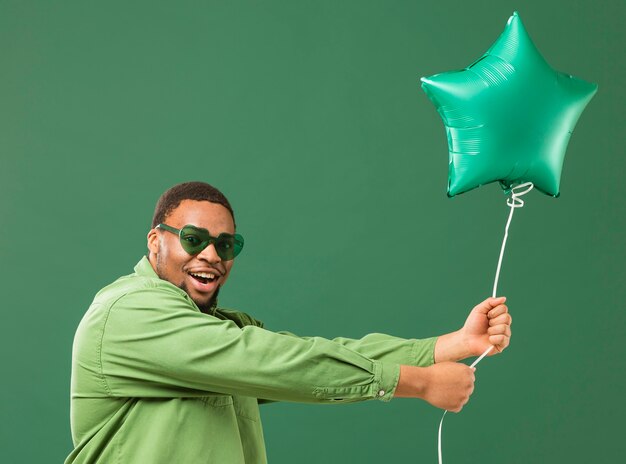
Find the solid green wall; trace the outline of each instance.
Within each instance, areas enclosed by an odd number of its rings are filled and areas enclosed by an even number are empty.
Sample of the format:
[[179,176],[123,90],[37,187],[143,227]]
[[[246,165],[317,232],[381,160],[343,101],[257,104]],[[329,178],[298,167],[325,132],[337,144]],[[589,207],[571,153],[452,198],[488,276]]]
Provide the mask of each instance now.
[[[480,362],[474,395],[460,414],[446,416],[443,447],[445,463],[612,463],[623,457],[625,297],[624,118],[624,2],[396,1],[65,2],[0,1],[0,257],[2,265],[2,425],[0,461],[10,463],[61,462],[70,451],[69,394],[71,347],[75,328],[97,290],[130,271],[143,253],[155,201],[166,188],[186,180],[204,180],[222,189],[232,201],[246,246],[221,297],[220,304],[252,313],[270,328],[308,335],[360,337],[373,331],[420,339],[458,329],[473,305],[489,296],[508,210],[502,190],[495,183],[450,199],[446,198],[447,144],[441,119],[418,85],[421,76],[463,68],[482,55],[502,31],[509,16],[517,9],[533,41],[553,68],[599,84],[599,91],[583,114],[568,146],[558,200],[532,191],[514,217],[499,286],[513,314],[513,339],[505,354]],[[364,462],[436,462],[437,428],[442,412],[423,402],[405,399],[338,406],[274,404],[261,407],[270,463]]]

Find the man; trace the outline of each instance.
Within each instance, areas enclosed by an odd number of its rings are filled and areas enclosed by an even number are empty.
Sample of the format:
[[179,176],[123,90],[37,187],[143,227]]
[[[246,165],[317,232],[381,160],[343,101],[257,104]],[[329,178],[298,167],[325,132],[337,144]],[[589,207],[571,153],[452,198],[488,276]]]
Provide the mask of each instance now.
[[243,246],[243,238],[236,233],[234,214],[228,201],[216,188],[201,182],[188,182],[171,187],[158,201],[148,239],[149,252],[134,268],[135,273],[122,277],[98,292],[76,331],[73,349],[71,407],[72,436],[75,447],[65,463],[215,463],[234,464],[267,462],[258,405],[269,400],[321,403],[344,403],[374,399],[388,401],[395,397],[419,397],[438,407],[458,413],[473,391],[474,369],[455,361],[482,353],[492,343],[496,348],[492,353],[500,352],[509,345],[511,318],[502,298],[490,298],[474,308],[462,329],[446,335],[420,340],[399,338],[375,333],[358,340],[342,338],[298,337],[290,333],[265,330],[261,322],[244,313],[217,307],[217,295],[229,276],[235,258]]

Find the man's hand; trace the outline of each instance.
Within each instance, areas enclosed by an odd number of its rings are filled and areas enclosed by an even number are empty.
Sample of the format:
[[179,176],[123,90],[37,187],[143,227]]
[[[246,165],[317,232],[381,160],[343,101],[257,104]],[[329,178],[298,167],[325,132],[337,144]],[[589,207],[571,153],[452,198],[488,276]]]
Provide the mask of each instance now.
[[494,349],[490,351],[489,356],[502,352],[509,344],[511,335],[511,325],[512,319],[505,304],[506,297],[498,298],[489,298],[474,307],[470,313],[463,327],[455,332],[439,336],[436,343],[434,356],[436,363],[451,361],[458,361],[470,357],[480,355],[493,344]]
[[494,349],[487,355],[491,356],[501,352],[509,345],[511,334],[511,327],[512,318],[505,303],[506,297],[501,297],[497,298],[489,298],[474,307],[470,313],[462,329],[459,330],[460,336],[467,348],[471,356],[480,356],[489,346],[493,345]]
[[438,364],[434,364],[425,368],[401,365],[400,376],[394,397],[405,397],[420,398],[439,408],[458,413],[468,401],[474,389],[475,369],[461,363],[445,362]]

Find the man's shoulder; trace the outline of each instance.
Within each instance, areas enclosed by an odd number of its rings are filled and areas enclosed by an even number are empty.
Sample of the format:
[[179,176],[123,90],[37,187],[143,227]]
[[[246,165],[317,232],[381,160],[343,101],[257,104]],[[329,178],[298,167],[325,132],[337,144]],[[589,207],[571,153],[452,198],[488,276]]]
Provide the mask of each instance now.
[[183,291],[169,282],[157,277],[142,275],[135,272],[130,274],[124,275],[102,288],[95,295],[91,306],[104,307],[110,307],[121,300],[128,300],[128,297],[151,298],[159,299],[166,296],[187,300],[186,295]]
[[132,274],[124,275],[104,287],[97,292],[94,298],[94,303],[99,302],[99,303],[112,302],[129,293],[140,291],[153,290],[158,292],[165,288],[158,280],[150,277],[141,276],[134,273]]
[[190,299],[186,298],[182,290],[167,281],[160,279],[133,273],[118,278],[98,291],[79,323],[78,332],[97,330],[102,332],[110,319],[111,314],[116,314],[124,320],[134,319],[139,316],[145,316],[155,311],[146,312],[137,310],[148,308],[159,311],[169,311],[173,309],[193,310],[193,304]]

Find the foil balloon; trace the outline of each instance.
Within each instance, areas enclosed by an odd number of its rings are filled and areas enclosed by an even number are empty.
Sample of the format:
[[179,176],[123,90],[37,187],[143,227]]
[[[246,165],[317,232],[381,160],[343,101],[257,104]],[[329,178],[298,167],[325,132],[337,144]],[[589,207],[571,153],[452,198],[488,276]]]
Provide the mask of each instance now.
[[509,18],[503,33],[483,56],[463,70],[443,73],[421,79],[423,89],[434,104],[445,125],[448,140],[449,160],[448,196],[452,197],[485,184],[498,181],[507,194],[514,186],[531,181],[537,189],[550,196],[558,197],[561,173],[567,144],[580,115],[597,90],[597,85],[557,71],[553,70],[540,54],[527,33],[517,12]]

